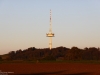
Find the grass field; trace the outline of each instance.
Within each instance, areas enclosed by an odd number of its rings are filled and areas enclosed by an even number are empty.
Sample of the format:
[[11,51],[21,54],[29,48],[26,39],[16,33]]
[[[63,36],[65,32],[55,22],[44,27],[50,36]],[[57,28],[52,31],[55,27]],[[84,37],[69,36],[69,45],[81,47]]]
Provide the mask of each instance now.
[[100,60],[76,60],[78,61],[72,60],[62,60],[58,61],[54,60],[33,60],[29,61],[25,60],[13,60],[11,61],[0,61],[1,65],[3,63],[89,63],[93,64],[91,63],[96,64],[100,64]]
[[[84,62],[86,63],[81,62],[81,63],[77,61],[78,62],[71,62],[73,61],[67,62],[62,62],[64,63],[58,62],[53,62],[55,61],[49,62],[45,61],[44,63],[43,60],[41,64],[41,62],[35,63],[37,62],[31,63],[33,62],[27,62],[19,63],[21,62],[17,63],[18,62],[14,63],[6,63],[8,62],[0,64],[0,70],[4,72],[13,72],[15,73],[10,75],[99,75],[100,75],[100,64],[95,63],[91,63],[87,62],[89,63]],[[7,74],[9,75],[11,74]]]

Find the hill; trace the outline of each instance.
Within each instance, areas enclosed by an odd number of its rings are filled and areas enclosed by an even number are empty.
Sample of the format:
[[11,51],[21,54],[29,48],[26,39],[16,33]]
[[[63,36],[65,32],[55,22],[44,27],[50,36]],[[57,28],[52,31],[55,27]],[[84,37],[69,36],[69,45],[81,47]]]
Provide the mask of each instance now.
[[19,49],[21,50],[11,51],[7,54],[3,55],[1,55],[1,58],[4,60],[100,60],[100,53],[99,48],[92,47],[90,48],[79,49],[78,47],[73,47],[70,49],[71,48],[61,47],[63,46],[55,48],[54,48],[50,50],[48,49],[50,48],[38,49],[34,47],[31,47],[27,49],[23,50]]

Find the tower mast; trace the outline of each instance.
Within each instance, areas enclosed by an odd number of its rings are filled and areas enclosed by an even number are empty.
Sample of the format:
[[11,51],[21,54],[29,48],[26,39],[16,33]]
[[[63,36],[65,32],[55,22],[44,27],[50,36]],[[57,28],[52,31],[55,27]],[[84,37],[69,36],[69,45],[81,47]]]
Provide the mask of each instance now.
[[51,16],[51,8],[50,11],[50,27],[49,32],[52,33],[52,27]]
[[48,35],[46,36],[50,38],[49,41],[49,47],[51,51],[52,48],[52,37],[54,37],[54,33],[52,33],[52,27],[51,14],[51,8],[50,10],[50,26],[49,33],[45,34]]

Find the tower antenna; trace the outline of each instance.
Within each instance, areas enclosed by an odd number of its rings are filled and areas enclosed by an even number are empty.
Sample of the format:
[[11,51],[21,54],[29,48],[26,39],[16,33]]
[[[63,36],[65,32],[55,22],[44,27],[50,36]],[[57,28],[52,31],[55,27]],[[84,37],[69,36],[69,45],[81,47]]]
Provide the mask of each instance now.
[[49,45],[50,51],[52,48],[52,37],[54,37],[54,33],[52,33],[52,27],[51,14],[51,8],[50,10],[50,26],[49,33],[46,34],[47,37],[49,37]]
[[50,11],[50,28],[49,32],[52,32],[52,27],[51,16],[51,8]]

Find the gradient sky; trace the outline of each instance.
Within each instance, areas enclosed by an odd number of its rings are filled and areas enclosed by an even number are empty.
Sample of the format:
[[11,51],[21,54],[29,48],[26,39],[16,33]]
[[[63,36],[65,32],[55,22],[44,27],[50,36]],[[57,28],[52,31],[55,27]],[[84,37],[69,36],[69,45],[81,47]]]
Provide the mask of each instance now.
[[52,30],[55,34],[55,36],[53,39],[53,47],[64,46],[70,48],[74,46],[76,46],[80,48],[91,47],[100,47],[100,0],[0,0],[0,54],[4,54],[9,52],[10,51],[15,51],[21,49],[26,49],[30,47],[43,48],[47,48],[48,46],[49,38],[45,36],[47,35],[45,34],[49,32],[49,16],[50,8],[52,11]]

